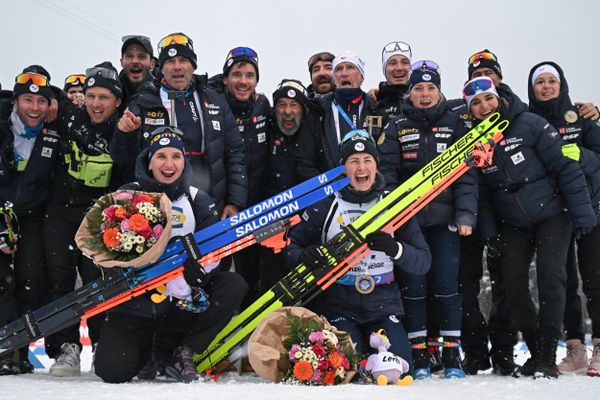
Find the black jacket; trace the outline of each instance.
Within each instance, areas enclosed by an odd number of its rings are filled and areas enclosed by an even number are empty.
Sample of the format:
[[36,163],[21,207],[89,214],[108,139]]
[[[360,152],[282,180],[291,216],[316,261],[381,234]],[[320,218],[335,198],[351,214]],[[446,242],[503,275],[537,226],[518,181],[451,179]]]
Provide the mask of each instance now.
[[268,140],[269,144],[265,172],[262,187],[263,199],[268,198],[285,190],[301,182],[296,167],[296,161],[293,157],[293,154],[298,151],[299,143],[300,131],[291,136],[283,135],[274,120],[270,120],[270,124]]

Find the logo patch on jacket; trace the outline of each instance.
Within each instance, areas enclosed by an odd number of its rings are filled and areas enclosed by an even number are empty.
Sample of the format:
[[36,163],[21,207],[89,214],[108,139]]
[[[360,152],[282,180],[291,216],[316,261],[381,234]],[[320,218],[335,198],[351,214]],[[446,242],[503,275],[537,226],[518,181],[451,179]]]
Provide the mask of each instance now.
[[155,125],[153,126],[160,125],[165,125],[165,119],[163,118],[150,118],[146,117],[144,123],[145,121],[145,125]]
[[220,122],[218,121],[213,121],[215,120],[211,121],[213,126],[213,129],[217,131],[221,131]]
[[50,158],[52,157],[53,149],[48,147],[42,147],[41,152],[41,156],[46,158]]
[[512,160],[514,165],[516,165],[524,161],[525,159],[521,151],[511,156],[511,160]]
[[186,221],[186,217],[184,213],[182,208],[173,205],[172,210],[172,226],[174,229],[177,228],[182,228],[185,221]]

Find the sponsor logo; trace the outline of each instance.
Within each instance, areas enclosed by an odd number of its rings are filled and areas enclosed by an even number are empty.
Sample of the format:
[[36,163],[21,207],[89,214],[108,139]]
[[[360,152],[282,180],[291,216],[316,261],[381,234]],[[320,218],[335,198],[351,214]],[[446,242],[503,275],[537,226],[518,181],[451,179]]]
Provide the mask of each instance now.
[[521,151],[511,156],[511,160],[512,160],[514,165],[516,165],[524,161],[525,159]]
[[262,128],[266,125],[266,121],[263,122],[259,123],[258,123],[255,128],[258,129]]
[[168,50],[168,56],[170,57],[174,57],[177,53],[177,49],[173,48],[172,48]]
[[29,87],[30,92],[35,93],[37,93],[39,91],[39,87],[35,84],[32,83]]
[[443,153],[447,148],[447,144],[445,143],[437,143],[436,148],[437,152],[439,153]]
[[218,121],[211,121],[213,126],[213,129],[217,131],[221,131],[220,122]]
[[145,118],[145,124],[148,125],[165,125],[165,119],[163,118]]
[[170,139],[166,137],[159,139],[159,144],[163,146],[168,145],[170,143]]
[[451,137],[451,134],[447,133],[437,133],[433,136],[436,138],[441,138],[446,139]]
[[417,152],[406,152],[408,153],[403,153],[402,156],[403,159],[417,159]]
[[216,110],[220,109],[220,107],[214,104],[209,103],[205,101],[204,104],[205,108],[212,109],[218,109]]
[[399,138],[399,142],[402,143],[409,141],[412,141],[417,140],[420,138],[420,134],[411,134],[407,135],[404,135]]
[[258,143],[262,143],[266,142],[266,133],[262,132],[264,133],[260,133],[257,135]]
[[354,145],[354,148],[355,150],[361,152],[359,151],[364,151],[365,147],[364,143],[360,142]]
[[47,158],[51,158],[53,153],[53,149],[48,147],[42,147],[41,152],[41,156]]
[[417,128],[411,128],[407,129],[403,129],[398,132],[399,135],[412,134],[419,133],[419,129]]

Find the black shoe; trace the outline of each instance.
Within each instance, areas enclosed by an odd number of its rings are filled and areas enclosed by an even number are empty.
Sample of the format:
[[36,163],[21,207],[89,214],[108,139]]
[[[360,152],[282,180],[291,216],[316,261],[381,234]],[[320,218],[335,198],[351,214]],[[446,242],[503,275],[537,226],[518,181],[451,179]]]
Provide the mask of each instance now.
[[434,373],[443,370],[442,360],[441,356],[441,352],[442,344],[439,337],[431,337],[427,339],[427,350],[429,358],[429,367],[431,372]]
[[19,365],[20,374],[29,374],[34,372],[34,367],[30,362],[29,360],[24,360],[20,362]]
[[476,375],[480,371],[484,371],[489,369],[492,367],[489,355],[476,355],[465,353],[465,357],[461,363],[463,371],[467,374],[472,375]]
[[427,343],[424,337],[410,339],[411,349],[413,360],[413,370],[412,374],[414,379],[425,379],[430,377],[430,358],[427,349]]
[[513,376],[518,375],[521,368],[519,365],[514,362],[514,356],[511,349],[510,351],[502,352],[495,352],[492,356],[493,373],[498,375],[505,376]]
[[537,342],[537,347],[538,361],[535,366],[534,377],[539,378],[539,377],[546,378],[558,378],[558,370],[556,364],[556,349],[558,340],[554,338],[541,336]]
[[16,363],[11,359],[3,359],[5,360],[0,360],[0,376],[7,375],[16,375],[21,374],[20,369]]
[[181,382],[189,383],[199,379],[199,377],[192,359],[193,353],[191,349],[184,345],[180,345],[174,350],[170,366],[165,367],[165,371],[167,375]]

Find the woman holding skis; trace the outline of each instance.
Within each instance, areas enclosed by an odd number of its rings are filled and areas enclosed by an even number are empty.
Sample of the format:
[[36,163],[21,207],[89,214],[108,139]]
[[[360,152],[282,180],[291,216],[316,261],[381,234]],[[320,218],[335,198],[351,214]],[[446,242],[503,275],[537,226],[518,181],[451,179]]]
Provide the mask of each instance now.
[[[148,294],[133,299],[109,312],[102,331],[95,358],[95,371],[105,382],[116,383],[129,381],[144,368],[145,377],[153,379],[156,373],[147,374],[152,371],[155,333],[159,341],[157,352],[158,362],[166,362],[165,373],[181,381],[188,382],[199,379],[191,355],[203,351],[218,332],[224,327],[240,304],[247,291],[247,285],[239,275],[214,268],[205,276],[197,263],[186,263],[183,276],[168,282],[166,286],[166,299]],[[185,158],[182,132],[173,127],[159,127],[153,132],[149,147],[138,155],[135,172],[136,182],[124,186],[123,189],[166,193],[173,204],[174,221],[171,236],[182,236],[219,221],[214,201],[204,192],[189,185],[191,170]],[[169,350],[168,355],[158,353]]]
[[[315,301],[307,306],[317,313],[324,315],[333,325],[351,335],[358,353],[367,352],[370,347],[368,343],[370,333],[384,328],[391,343],[390,351],[411,363],[411,354],[406,333],[401,321],[404,311],[400,289],[396,281],[396,272],[403,271],[415,274],[426,274],[430,265],[430,252],[416,221],[412,219],[392,235],[378,231],[366,236],[368,246],[372,251],[337,281]],[[285,251],[286,262],[292,267],[301,262],[308,266],[327,265],[327,260],[319,244],[325,243],[381,200],[384,195],[384,181],[378,171],[379,158],[375,144],[367,132],[363,130],[355,130],[347,133],[340,146],[341,162],[346,168],[346,174],[351,180],[349,185],[334,195],[318,203],[303,214],[303,221],[290,232],[291,243]]]
[[[558,376],[555,363],[557,341],[561,334],[561,326],[565,303],[565,265],[572,229],[578,234],[589,231],[597,221],[591,206],[584,175],[576,162],[564,156],[560,148],[565,144],[554,128],[545,119],[526,111],[525,105],[512,94],[496,87],[490,78],[478,77],[466,83],[462,92],[468,107],[477,122],[497,111],[511,123],[495,149],[491,166],[481,170],[480,181],[479,227],[482,237],[488,238],[488,248],[499,252],[499,266],[511,309],[531,353],[531,357],[520,370],[520,374],[527,376],[538,375],[554,378]],[[539,312],[537,312],[529,291],[529,267],[535,251],[537,257],[536,266],[539,297]]]

